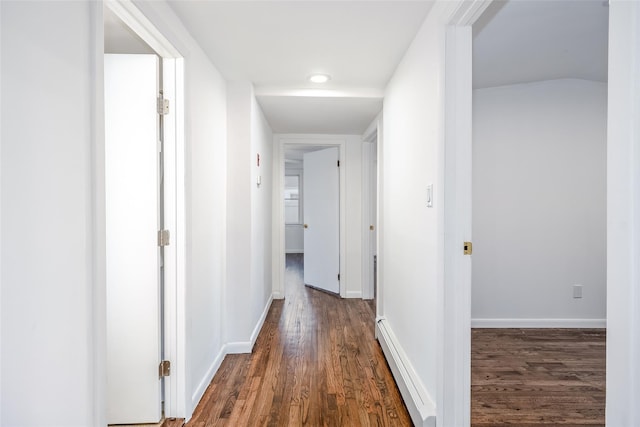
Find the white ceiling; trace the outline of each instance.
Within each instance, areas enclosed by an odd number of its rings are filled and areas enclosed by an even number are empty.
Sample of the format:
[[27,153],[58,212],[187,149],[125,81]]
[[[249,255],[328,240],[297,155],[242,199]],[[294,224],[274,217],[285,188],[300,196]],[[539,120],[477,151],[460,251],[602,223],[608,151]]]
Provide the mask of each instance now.
[[[434,2],[425,0],[272,1],[169,0],[169,4],[226,79],[230,81],[251,81],[254,85],[257,99],[275,133],[294,133],[362,134],[381,109],[385,86]],[[567,77],[606,81],[607,61],[607,29],[608,9],[602,0],[513,0],[508,2],[495,1],[474,27],[474,87],[478,88]],[[306,78],[315,71],[330,74],[333,80],[323,85],[309,83]]]
[[605,82],[607,78],[608,12],[607,1],[597,0],[539,1],[513,0],[508,2],[496,2],[488,9],[474,26],[473,87],[480,88],[563,78],[578,78]]
[[[258,100],[274,131],[281,133],[330,133],[361,134],[381,110],[383,90],[431,7],[432,1],[402,1],[398,0],[374,1],[308,1],[304,0],[282,1],[208,1],[172,0],[168,3],[227,80],[247,80],[253,82]],[[333,80],[323,85],[313,84],[307,81],[308,75],[320,72],[330,74]],[[303,93],[304,89],[323,89],[322,96]]]

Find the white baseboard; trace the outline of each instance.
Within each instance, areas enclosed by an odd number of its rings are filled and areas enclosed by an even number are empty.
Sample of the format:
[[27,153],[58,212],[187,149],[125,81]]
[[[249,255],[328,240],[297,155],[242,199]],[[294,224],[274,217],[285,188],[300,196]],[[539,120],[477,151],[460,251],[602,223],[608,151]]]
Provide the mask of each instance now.
[[471,319],[471,328],[606,328],[606,319]]
[[345,297],[346,298],[362,298],[362,292],[360,291],[347,291]]
[[191,400],[191,407],[193,411],[196,408],[201,399],[212,380],[215,374],[218,370],[224,358],[228,353],[225,344],[222,348],[210,366],[205,375],[200,382],[192,395]]
[[412,366],[385,318],[381,317],[376,320],[376,335],[406,405],[414,425],[424,427],[435,427],[436,423],[436,409],[425,388]]
[[263,326],[273,301],[273,295],[271,295],[268,300],[264,308],[260,318],[257,323],[254,329],[250,338],[251,345],[252,349],[255,343],[260,332]]
[[249,341],[239,342],[231,342],[226,344],[227,354],[236,354],[251,353],[254,345],[265,321],[275,295],[272,294],[269,299],[253,331]]
[[304,249],[286,249],[285,252],[287,254],[302,254],[304,253]]
[[224,345],[210,366],[205,375],[200,382],[192,395],[192,408],[196,408],[222,362],[227,354],[251,353],[253,347],[261,329],[265,321],[273,300],[273,296],[270,296],[265,308],[250,338],[250,341],[244,342],[232,342]]

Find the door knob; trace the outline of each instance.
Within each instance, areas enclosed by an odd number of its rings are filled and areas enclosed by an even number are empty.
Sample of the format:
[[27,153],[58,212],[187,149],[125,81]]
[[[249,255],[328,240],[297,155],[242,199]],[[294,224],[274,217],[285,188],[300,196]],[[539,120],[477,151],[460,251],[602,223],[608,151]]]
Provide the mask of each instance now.
[[304,224],[304,228],[307,229],[308,228],[308,224]]

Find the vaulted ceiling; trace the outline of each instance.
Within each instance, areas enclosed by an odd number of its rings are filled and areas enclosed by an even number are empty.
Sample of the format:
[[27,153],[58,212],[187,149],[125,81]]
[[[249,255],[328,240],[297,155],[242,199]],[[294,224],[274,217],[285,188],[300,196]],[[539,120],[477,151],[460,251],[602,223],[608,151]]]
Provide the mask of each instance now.
[[474,38],[473,82],[474,88],[480,88],[563,78],[577,78],[605,82],[607,78],[608,26],[608,2],[600,0],[559,0],[549,1],[513,0],[508,2],[498,1],[491,4],[473,28]]

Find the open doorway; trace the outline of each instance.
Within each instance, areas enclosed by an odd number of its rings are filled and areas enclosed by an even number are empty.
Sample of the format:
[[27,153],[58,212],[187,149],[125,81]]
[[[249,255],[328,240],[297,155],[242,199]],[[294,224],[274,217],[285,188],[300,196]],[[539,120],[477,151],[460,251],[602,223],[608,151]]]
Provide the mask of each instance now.
[[380,292],[378,277],[378,235],[379,231],[378,210],[378,150],[382,136],[382,116],[380,115],[365,132],[363,136],[362,161],[362,222],[363,226],[362,269],[362,295],[363,299],[369,300],[372,310],[377,315],[383,311],[380,306],[381,300],[378,296]]
[[[304,194],[304,185],[309,183],[309,177],[303,172],[299,179],[299,184],[302,190],[298,195],[302,200],[297,224],[290,224],[290,230],[297,228],[297,244],[292,245],[296,231],[289,234],[289,243],[286,242],[287,227],[285,223],[285,182],[287,163],[292,174],[299,173],[305,153],[321,152],[331,148],[337,149],[337,158],[335,166],[337,170],[338,192],[338,272],[329,271],[339,283],[338,295],[345,299],[347,292],[347,283],[345,279],[345,268],[346,240],[345,236],[346,214],[346,194],[345,181],[346,177],[344,164],[338,167],[338,162],[346,158],[346,138],[330,135],[315,135],[281,134],[275,136],[274,156],[277,161],[274,171],[274,224],[276,235],[279,235],[274,246],[274,270],[273,293],[276,299],[285,298],[286,261],[287,253],[304,253],[304,223],[305,206],[308,202],[308,195]],[[289,155],[289,161],[285,162],[285,153],[290,149],[294,149],[299,153]],[[313,225],[306,223],[309,227]],[[289,216],[292,208],[290,207]]]
[[494,2],[473,26],[473,74],[472,213],[473,247],[471,288],[471,425],[490,423],[604,423],[606,311],[606,191],[608,6],[600,2]]
[[[286,145],[284,152],[284,215],[286,272],[292,270],[301,273],[304,285],[336,295],[340,295],[340,215],[339,148],[320,145]],[[293,284],[287,282],[285,276],[285,289]]]
[[178,271],[184,260],[183,211],[177,202],[183,198],[183,171],[179,160],[183,155],[183,64],[179,53],[145,17],[131,3],[109,2],[104,5],[105,54],[104,65],[105,135],[104,166],[105,213],[106,325],[107,335],[106,360],[107,376],[106,411],[108,424],[158,423],[166,416],[180,416],[179,402],[184,399],[178,385],[184,374],[178,354],[184,313],[176,302],[184,284]]

